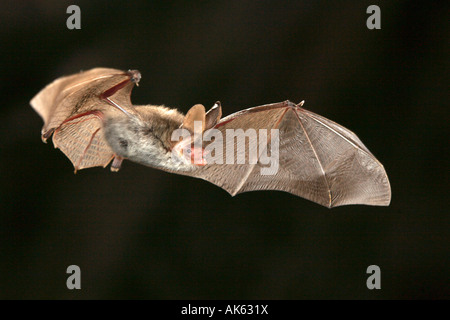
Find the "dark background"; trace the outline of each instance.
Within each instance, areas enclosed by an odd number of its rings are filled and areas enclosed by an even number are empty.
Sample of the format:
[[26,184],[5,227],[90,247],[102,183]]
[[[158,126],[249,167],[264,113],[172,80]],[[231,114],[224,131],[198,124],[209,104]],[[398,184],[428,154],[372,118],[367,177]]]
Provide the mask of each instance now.
[[[428,1],[421,6],[409,1],[236,1],[2,1],[0,8],[1,65],[0,256],[0,298],[85,299],[131,298],[168,299],[427,299],[450,298],[448,163],[449,7],[442,2]],[[201,180],[166,173],[126,161],[118,175],[100,167],[73,174],[72,164],[60,151],[40,141],[42,121],[29,105],[29,100],[48,83],[61,76],[98,66],[140,70],[143,76],[139,87],[134,90],[132,99],[135,104],[165,104],[185,112],[197,102],[209,107],[219,99],[226,115],[245,108],[288,99],[296,102],[306,99],[305,107],[353,130],[384,165],[391,181],[393,198],[390,207],[348,206],[329,209],[283,192],[253,192],[231,197],[218,187]],[[81,267],[82,290],[66,289],[66,268],[73,263]],[[66,7],[77,3],[81,9],[81,30],[66,29]],[[381,290],[366,289],[366,268],[373,263],[381,268]],[[366,29],[367,7],[373,3],[381,6],[381,30]]]

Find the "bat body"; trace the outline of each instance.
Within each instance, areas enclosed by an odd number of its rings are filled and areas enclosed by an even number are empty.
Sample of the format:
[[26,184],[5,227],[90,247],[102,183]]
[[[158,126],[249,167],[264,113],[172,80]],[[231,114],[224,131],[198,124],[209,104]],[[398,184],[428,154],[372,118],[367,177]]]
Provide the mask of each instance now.
[[41,91],[31,100],[31,104],[44,120],[42,138],[45,142],[52,134],[55,147],[60,148],[73,163],[75,170],[98,166],[106,166],[112,161],[111,170],[118,171],[124,159],[166,171],[204,179],[223,188],[232,195],[252,190],[277,190],[289,192],[329,207],[350,204],[389,205],[391,196],[390,185],[384,168],[353,132],[329,120],[302,108],[303,103],[297,104],[288,101],[250,108],[222,118],[222,111],[219,101],[207,113],[202,105],[194,105],[185,116],[177,110],[159,106],[133,106],[130,97],[133,86],[138,84],[141,76],[138,71],[125,72],[113,69],[97,68],[74,75],[57,79]]

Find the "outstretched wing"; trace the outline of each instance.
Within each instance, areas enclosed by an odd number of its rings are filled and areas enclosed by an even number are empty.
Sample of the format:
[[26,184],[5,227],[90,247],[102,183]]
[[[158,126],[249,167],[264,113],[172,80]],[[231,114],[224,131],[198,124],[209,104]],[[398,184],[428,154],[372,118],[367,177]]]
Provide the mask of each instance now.
[[[381,205],[389,205],[391,196],[389,181],[382,165],[370,152],[354,133],[332,121],[306,110],[291,102],[287,101],[243,110],[222,119],[215,127],[223,136],[223,148],[214,148],[214,160],[223,158],[223,164],[211,163],[185,174],[204,179],[223,188],[232,195],[248,191],[263,190],[279,190],[289,192],[328,207],[352,204]],[[248,132],[248,138],[239,140],[226,134],[228,129],[255,130],[258,143],[250,142],[256,137]],[[239,152],[245,144],[245,162],[239,165],[238,156],[243,156]],[[275,132],[279,135],[279,145],[277,153],[276,143],[272,143],[272,139],[277,139]],[[251,162],[251,156],[257,147],[257,161]],[[226,160],[229,150],[234,150],[232,159],[228,154],[228,165]],[[278,162],[268,163],[267,156]],[[269,138],[265,139],[264,130]],[[208,142],[206,148],[212,143]]]
[[96,68],[81,73],[60,78],[48,85],[33,98],[30,103],[35,110],[44,119],[44,125],[42,129],[42,138],[44,142],[53,134],[53,141],[55,148],[59,148],[72,162],[76,170],[98,166],[106,166],[115,155],[104,139],[102,129],[102,120],[107,114],[118,113],[135,113],[130,100],[131,91],[135,83],[139,82],[140,74],[136,71],[125,72],[120,70],[104,68]]

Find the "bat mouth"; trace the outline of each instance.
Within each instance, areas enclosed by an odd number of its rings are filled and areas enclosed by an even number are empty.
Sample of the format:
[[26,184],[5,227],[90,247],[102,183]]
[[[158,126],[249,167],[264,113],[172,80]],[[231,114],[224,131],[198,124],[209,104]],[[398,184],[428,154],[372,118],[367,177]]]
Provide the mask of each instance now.
[[205,157],[205,150],[202,146],[197,146],[190,141],[181,141],[174,146],[172,150],[172,158],[176,159],[176,160],[188,165],[203,166],[207,164]]

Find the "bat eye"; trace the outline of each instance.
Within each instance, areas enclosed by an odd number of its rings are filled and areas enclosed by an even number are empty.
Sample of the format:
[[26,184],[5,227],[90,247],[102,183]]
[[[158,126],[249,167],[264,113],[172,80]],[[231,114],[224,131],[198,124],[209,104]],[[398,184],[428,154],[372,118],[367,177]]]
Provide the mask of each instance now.
[[128,146],[128,141],[124,139],[119,139],[119,143],[123,150],[124,149],[126,150]]

